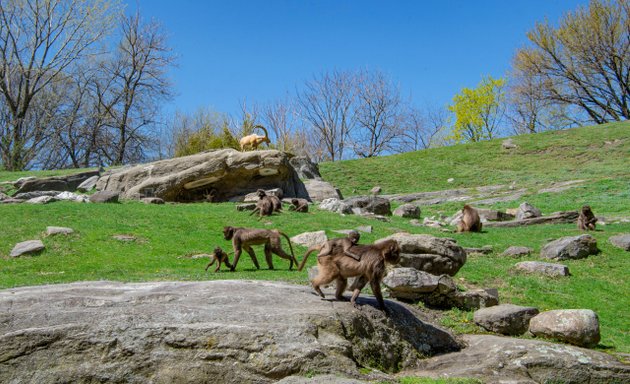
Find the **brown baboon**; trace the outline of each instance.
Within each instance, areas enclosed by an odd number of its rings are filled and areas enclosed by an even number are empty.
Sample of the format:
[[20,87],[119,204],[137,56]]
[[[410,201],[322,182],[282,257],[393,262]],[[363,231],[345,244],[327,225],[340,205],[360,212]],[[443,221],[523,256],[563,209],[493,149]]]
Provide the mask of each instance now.
[[241,150],[242,151],[248,146],[255,150],[260,144],[264,142],[269,146],[270,142],[267,130],[261,125],[256,125],[252,129],[260,128],[265,132],[264,137],[256,134],[252,134],[242,137],[239,142]]
[[270,216],[274,211],[278,212],[282,210],[282,205],[281,201],[277,196],[273,195],[268,195],[264,190],[260,189],[256,191],[259,199],[254,210],[250,214],[250,216],[259,211],[259,217],[266,216]]
[[303,259],[298,268],[298,272],[302,270],[310,254],[316,250],[318,250],[317,258],[331,255],[333,253],[342,253],[359,261],[360,257],[349,250],[352,246],[356,245],[360,239],[360,234],[356,231],[353,230],[348,233],[347,237],[331,239],[321,244],[310,247],[305,254]]
[[596,230],[596,224],[595,224],[598,220],[594,215],[589,205],[584,205],[581,209],[577,221],[577,225],[579,230],[585,230],[583,231],[592,230]]
[[212,265],[213,265],[215,261],[217,261],[217,265],[214,271],[215,272],[219,271],[220,268],[222,263],[225,263],[226,266],[231,269],[233,267],[232,266],[229,261],[228,254],[224,252],[221,248],[217,246],[214,250],[210,257],[211,258],[211,262],[206,266],[205,271],[207,272],[208,268]]
[[482,224],[477,210],[468,205],[464,205],[462,211],[463,215],[461,220],[457,226],[457,232],[481,232],[482,228]]
[[300,199],[294,198],[290,200],[292,205],[290,208],[297,212],[307,213],[308,211],[308,201],[304,199]]
[[356,277],[355,281],[350,288],[353,292],[350,302],[357,308],[356,300],[362,288],[369,282],[380,309],[386,311],[380,285],[385,273],[385,262],[396,264],[400,259],[400,247],[395,240],[390,239],[379,243],[370,245],[357,245],[352,248],[353,252],[360,255],[360,261],[347,256],[342,252],[335,252],[329,257],[319,258],[317,262],[318,274],[311,282],[314,289],[321,297],[325,297],[319,286],[336,281],[336,292],[335,296],[337,300],[345,300],[342,294],[347,286],[347,278]]
[[[268,265],[269,269],[273,269],[272,253],[290,261],[290,271],[292,268],[293,264],[298,265],[297,261],[295,257],[289,237],[284,233],[278,230],[260,229],[225,226],[223,232],[225,240],[232,240],[234,255],[233,264],[230,269],[231,271],[235,270],[243,248],[248,253],[257,269],[261,269],[251,245],[264,245],[265,258]],[[291,251],[291,255],[287,254],[281,247],[281,235],[287,239]]]

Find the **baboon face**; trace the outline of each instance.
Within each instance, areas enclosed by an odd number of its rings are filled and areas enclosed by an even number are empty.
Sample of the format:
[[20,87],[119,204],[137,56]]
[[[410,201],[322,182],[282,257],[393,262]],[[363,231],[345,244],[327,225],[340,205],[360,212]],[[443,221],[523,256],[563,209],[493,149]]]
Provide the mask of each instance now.
[[227,240],[231,240],[233,236],[234,232],[234,228],[230,226],[225,226],[223,229],[224,239]]
[[399,263],[400,259],[400,254],[401,252],[399,244],[395,241],[391,239],[391,243],[387,245],[387,247],[384,255],[385,259],[388,263],[395,264]]
[[353,245],[355,245],[359,242],[360,238],[360,236],[359,232],[355,231],[352,231],[348,233],[348,237]]
[[591,214],[592,214],[592,211],[590,206],[588,205],[584,205],[582,208],[582,213],[586,215]]
[[260,189],[258,191],[257,189],[257,194],[259,198],[262,198],[268,195],[266,193],[264,190]]

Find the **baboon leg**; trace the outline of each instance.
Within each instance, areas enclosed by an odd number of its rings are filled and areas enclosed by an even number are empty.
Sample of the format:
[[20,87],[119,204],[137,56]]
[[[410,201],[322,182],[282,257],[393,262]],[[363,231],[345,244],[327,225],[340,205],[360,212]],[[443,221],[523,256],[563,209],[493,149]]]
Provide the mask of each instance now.
[[[260,269],[260,267],[255,254],[254,250],[248,245],[247,245],[243,247],[247,252],[252,260],[252,261],[257,269]],[[235,255],[235,265],[236,263],[236,253]]]
[[380,282],[379,284],[378,279],[374,279],[370,282],[373,293],[376,298],[379,305],[379,309],[386,311],[386,310],[381,290]]
[[[290,261],[290,265],[289,269],[291,270],[293,265],[294,260],[292,256],[288,254],[281,248],[278,248],[273,250],[275,254],[284,259],[286,259]],[[297,260],[296,262],[296,268],[297,266]]]
[[359,308],[359,307],[356,303],[356,299],[357,299],[361,291],[368,281],[364,276],[359,276],[361,277],[357,277],[351,287],[351,289],[353,292],[350,302],[355,308]]
[[320,297],[324,298],[325,296],[323,292],[321,291],[320,287],[321,285],[325,285],[331,283],[335,278],[336,274],[332,273],[331,274],[323,273],[320,272],[311,282],[314,289],[320,296]]
[[219,262],[216,267],[214,271],[215,272],[219,271],[221,264],[220,262]]
[[213,265],[216,259],[214,259],[206,266],[205,271],[207,271],[210,266]]
[[347,285],[347,279],[340,276],[336,278],[336,291],[335,298],[340,301],[347,301],[347,300],[343,295],[343,293],[346,289]]
[[231,271],[235,271],[236,267],[240,257],[242,251],[240,245],[239,247],[235,247],[234,256],[234,262],[231,268],[230,269]]
[[269,269],[272,270],[274,269],[272,257],[272,249],[269,243],[266,243],[264,247],[265,258]]

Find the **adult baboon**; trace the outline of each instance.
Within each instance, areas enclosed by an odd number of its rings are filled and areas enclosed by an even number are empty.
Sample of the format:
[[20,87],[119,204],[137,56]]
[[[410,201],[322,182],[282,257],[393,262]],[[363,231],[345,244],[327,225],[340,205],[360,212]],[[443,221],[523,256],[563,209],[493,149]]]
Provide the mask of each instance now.
[[229,261],[228,254],[224,252],[221,248],[217,246],[214,250],[210,257],[211,258],[211,262],[206,266],[205,271],[207,272],[208,268],[212,265],[213,265],[215,261],[217,261],[217,265],[214,271],[215,272],[219,271],[220,268],[222,263],[225,263],[226,266],[231,269],[233,267],[232,266]]
[[308,201],[304,199],[300,199],[294,198],[291,201],[292,206],[289,206],[296,212],[308,213]]
[[282,202],[277,196],[273,195],[268,195],[264,190],[260,189],[256,191],[259,199],[254,210],[250,214],[250,216],[257,212],[258,212],[260,217],[265,216],[270,216],[274,211],[279,212],[282,210]]
[[584,205],[581,209],[578,216],[577,222],[577,226],[579,230],[585,230],[583,231],[592,230],[596,230],[596,224],[595,224],[598,220],[594,215],[589,205]]
[[464,205],[462,211],[463,215],[461,220],[457,226],[457,232],[481,232],[482,228],[482,224],[477,210],[468,205]]
[[347,237],[330,239],[323,243],[318,245],[312,246],[307,250],[301,263],[298,268],[298,272],[302,270],[310,254],[316,250],[318,250],[317,258],[331,255],[333,253],[342,253],[357,260],[361,257],[350,251],[351,247],[357,244],[360,239],[360,234],[356,231],[353,230],[348,233]]
[[391,239],[379,243],[370,245],[357,245],[352,248],[353,252],[360,255],[360,260],[348,257],[342,252],[335,252],[329,257],[318,258],[317,264],[318,268],[318,275],[310,281],[316,292],[324,299],[325,296],[319,287],[336,280],[336,291],[335,296],[337,300],[345,300],[342,294],[347,286],[347,278],[352,277],[357,277],[350,288],[353,292],[350,302],[357,308],[356,300],[362,288],[369,282],[380,309],[386,311],[380,285],[385,273],[385,262],[396,264],[400,259],[400,246],[395,240]]
[[239,142],[241,150],[242,151],[248,146],[255,150],[260,144],[264,142],[269,146],[270,142],[267,130],[261,125],[256,125],[252,129],[261,128],[264,132],[264,137],[256,134],[252,134],[242,137]]
[[[256,268],[260,269],[259,263],[251,246],[264,244],[264,248],[265,258],[268,265],[269,269],[273,269],[272,253],[290,261],[290,271],[292,268],[293,264],[298,265],[297,261],[295,257],[289,237],[283,232],[276,230],[248,228],[239,227],[225,226],[223,232],[225,240],[232,240],[234,255],[233,266],[232,264],[231,271],[235,270],[243,248],[245,249],[251,258]],[[281,247],[281,235],[287,239],[291,251],[291,255],[287,254]]]

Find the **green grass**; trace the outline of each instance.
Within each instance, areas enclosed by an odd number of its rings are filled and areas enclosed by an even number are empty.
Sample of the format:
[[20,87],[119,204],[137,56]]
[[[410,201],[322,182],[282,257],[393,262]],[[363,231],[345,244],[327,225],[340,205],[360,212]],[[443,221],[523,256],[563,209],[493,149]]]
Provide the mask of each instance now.
[[[599,349],[607,351],[630,353],[630,319],[628,312],[630,254],[608,244],[608,237],[621,233],[630,233],[630,222],[601,225],[592,234],[598,241],[601,253],[583,260],[565,261],[573,276],[562,278],[550,278],[514,273],[513,265],[520,260],[504,258],[498,255],[512,244],[533,247],[534,253],[526,260],[537,260],[540,249],[549,239],[579,234],[574,224],[546,225],[515,228],[488,228],[482,233],[467,234],[445,233],[439,230],[413,226],[405,219],[394,217],[387,223],[354,216],[343,216],[314,209],[310,214],[286,212],[261,221],[236,210],[234,203],[146,205],[138,202],[115,204],[86,204],[56,202],[48,205],[0,205],[0,288],[90,280],[109,280],[126,281],[240,279],[276,280],[308,285],[307,272],[288,271],[288,261],[274,257],[275,271],[267,270],[261,248],[256,249],[262,269],[257,271],[246,254],[242,256],[236,272],[204,272],[208,259],[191,259],[190,254],[209,253],[218,245],[230,251],[230,243],[223,239],[221,230],[224,225],[279,228],[291,236],[307,231],[325,229],[329,237],[338,237],[334,230],[355,228],[361,225],[373,225],[373,234],[362,234],[362,243],[368,243],[399,231],[454,238],[464,247],[494,246],[491,255],[471,257],[455,278],[458,285],[466,287],[497,287],[501,302],[535,306],[541,309],[591,308],[599,314],[602,337]],[[322,174],[349,195],[353,189],[364,192],[380,184],[386,193],[401,193],[509,183],[516,180],[530,192],[518,201],[496,204],[496,208],[513,208],[525,200],[542,209],[544,214],[564,210],[574,210],[588,202],[597,215],[613,218],[630,217],[630,123],[617,124],[518,137],[513,140],[520,146],[515,154],[500,150],[500,140],[373,159],[322,164]],[[460,333],[484,332],[472,323],[472,312],[452,310],[443,312],[442,324]],[[39,255],[10,258],[9,254],[15,242],[41,238],[47,248]],[[553,182],[585,178],[586,183],[560,193],[535,193]],[[422,207],[423,215],[452,214],[461,208],[461,202]],[[68,236],[44,237],[46,226],[68,226],[77,232]],[[21,173],[0,172],[0,182],[32,174],[43,176],[49,172]],[[131,234],[139,239],[125,244],[111,237],[117,234]],[[296,255],[300,261],[306,248],[295,247]],[[457,180],[451,184],[445,182],[450,176]],[[316,258],[311,257],[307,265],[314,265]]]

